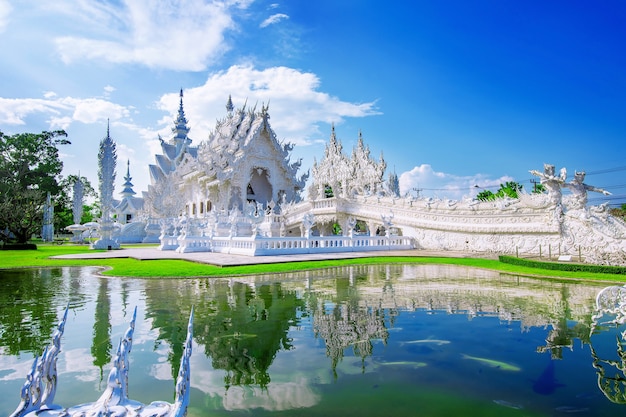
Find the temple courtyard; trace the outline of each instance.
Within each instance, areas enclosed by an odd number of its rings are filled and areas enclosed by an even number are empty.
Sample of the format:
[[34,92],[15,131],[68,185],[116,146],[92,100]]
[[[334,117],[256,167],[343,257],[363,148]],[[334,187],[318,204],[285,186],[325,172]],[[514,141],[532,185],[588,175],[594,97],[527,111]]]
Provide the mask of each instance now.
[[407,250],[367,252],[343,252],[279,255],[258,256],[254,257],[243,255],[209,252],[182,253],[174,251],[162,251],[154,247],[126,247],[121,250],[72,254],[53,256],[52,259],[97,259],[120,258],[130,258],[141,260],[175,259],[218,266],[236,266],[260,264],[268,264],[292,262],[314,261],[348,259],[371,257],[445,257],[460,258],[467,257],[491,259],[497,259],[497,255],[492,253],[469,253],[453,251]]

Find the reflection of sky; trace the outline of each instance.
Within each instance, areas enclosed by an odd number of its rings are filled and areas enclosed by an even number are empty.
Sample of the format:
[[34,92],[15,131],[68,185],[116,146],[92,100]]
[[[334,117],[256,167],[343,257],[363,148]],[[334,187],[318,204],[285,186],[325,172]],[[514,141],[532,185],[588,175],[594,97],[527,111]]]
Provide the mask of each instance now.
[[[288,351],[280,351],[274,360],[269,370],[272,380],[270,384],[264,389],[248,386],[231,386],[227,390],[224,386],[225,370],[215,369],[211,366],[211,359],[201,354],[192,354],[190,363],[191,371],[191,386],[211,398],[218,398],[225,410],[248,410],[259,408],[271,411],[287,410],[313,406],[319,401],[320,396],[314,387],[315,384],[331,382],[331,376],[328,369],[319,365],[327,361],[324,351],[311,345],[312,338],[298,337],[296,333],[290,333],[295,349]],[[169,363],[165,362],[154,365],[152,369],[152,375],[158,379],[168,380],[172,377]],[[202,351],[194,342],[194,352]],[[295,368],[294,363],[299,364]]]

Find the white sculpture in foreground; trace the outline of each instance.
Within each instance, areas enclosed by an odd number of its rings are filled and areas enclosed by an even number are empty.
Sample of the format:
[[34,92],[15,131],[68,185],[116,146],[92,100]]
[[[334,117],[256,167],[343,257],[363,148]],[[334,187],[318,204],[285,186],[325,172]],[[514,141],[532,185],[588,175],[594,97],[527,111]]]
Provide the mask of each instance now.
[[558,175],[552,165],[546,165],[543,172],[530,171],[540,178],[547,192],[542,194],[519,193],[518,198],[503,198],[487,202],[468,199],[457,201],[448,199],[399,197],[397,176],[391,174],[385,182],[386,162],[381,155],[378,160],[372,158],[360,132],[352,153],[346,155],[333,127],[322,158],[313,163],[306,200],[301,197],[309,173],[299,174],[300,161],[291,162],[292,143],[279,142],[270,125],[269,107],[262,105],[260,111],[246,106],[235,109],[229,96],[226,108],[226,117],[218,121],[208,139],[193,147],[183,108],[182,90],[178,114],[169,141],[159,138],[162,151],[150,167],[151,184],[143,196],[143,213],[124,228],[135,232],[123,232],[119,239],[125,242],[139,241],[160,243],[159,249],[183,252],[210,251],[254,255],[401,249],[422,249],[556,257],[566,255],[573,259],[600,264],[626,264],[626,224],[609,214],[608,205],[587,206],[588,191],[609,193],[584,183],[584,173],[578,171],[571,182],[567,182],[567,172],[563,168]]
[[109,374],[105,391],[96,402],[66,407],[53,404],[58,382],[56,366],[57,358],[60,348],[60,340],[63,333],[69,305],[53,336],[53,342],[44,352],[41,358],[36,358],[21,391],[21,402],[10,417],[72,417],[95,416],[138,417],[182,417],[186,415],[189,402],[190,376],[190,358],[192,351],[193,323],[193,308],[190,314],[184,351],[177,378],[175,400],[173,404],[161,400],[146,405],[128,398],[128,386],[129,356],[131,351],[136,315],[136,307],[129,326],[118,346],[117,353],[113,360],[114,366]]

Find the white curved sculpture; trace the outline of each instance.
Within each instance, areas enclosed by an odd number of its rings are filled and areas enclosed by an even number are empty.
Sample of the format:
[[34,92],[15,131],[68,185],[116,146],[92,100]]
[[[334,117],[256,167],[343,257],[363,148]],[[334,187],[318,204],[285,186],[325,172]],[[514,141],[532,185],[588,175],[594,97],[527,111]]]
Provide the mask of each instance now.
[[113,360],[114,366],[107,379],[107,387],[99,399],[95,402],[64,408],[53,403],[57,387],[56,361],[60,348],[60,341],[67,317],[68,307],[53,336],[53,342],[44,352],[41,358],[36,358],[21,391],[21,402],[10,417],[82,417],[86,416],[147,417],[185,417],[189,401],[190,375],[190,358],[192,351],[193,323],[193,308],[190,314],[185,345],[185,352],[182,358],[177,379],[175,400],[173,404],[161,400],[146,405],[128,398],[128,386],[129,356],[131,351],[136,315],[136,307],[129,326],[118,346],[117,353]]

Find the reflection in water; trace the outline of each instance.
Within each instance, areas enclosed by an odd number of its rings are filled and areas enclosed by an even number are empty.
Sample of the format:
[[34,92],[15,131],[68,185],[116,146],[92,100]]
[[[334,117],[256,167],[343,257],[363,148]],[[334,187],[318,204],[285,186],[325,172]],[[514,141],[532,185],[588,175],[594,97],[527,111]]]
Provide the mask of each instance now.
[[110,352],[112,348],[110,332],[111,332],[110,315],[110,304],[108,290],[108,280],[102,278],[99,285],[95,309],[95,318],[93,328],[93,341],[91,347],[91,353],[94,359],[92,363],[100,369],[100,381],[102,381],[104,376],[104,366],[110,363],[111,359]]
[[[287,334],[291,324],[295,321],[297,310],[303,305],[294,292],[284,291],[279,283],[257,286],[232,280],[182,280],[175,283],[155,280],[146,281],[146,315],[153,320],[153,327],[159,331],[158,340],[167,342],[172,349],[168,357],[172,369],[177,369],[182,353],[181,347],[185,336],[184,315],[193,304],[195,311],[194,332],[197,343],[204,346],[204,353],[212,359],[212,367],[226,371],[223,384],[227,388],[232,385],[258,385],[264,388],[270,381],[269,368],[278,351],[292,349]],[[175,286],[176,297],[172,297],[171,286]]]
[[[611,359],[602,359],[593,346],[590,346],[593,360],[593,366],[596,370],[598,375],[598,386],[607,398],[616,403],[621,404],[626,404],[626,352],[624,348],[626,341],[626,330],[620,334],[616,335],[615,339],[617,358]],[[596,310],[592,317],[593,321],[592,332],[600,332],[604,326],[613,326],[617,327],[626,323],[626,287],[622,286],[610,286],[599,292],[596,298]]]
[[0,345],[4,351],[12,355],[17,355],[21,352],[29,352],[39,356],[49,341],[53,329],[57,322],[57,316],[56,289],[63,289],[63,281],[60,269],[19,269],[21,270],[2,271],[0,282]]
[[[190,311],[194,306],[194,355],[192,365],[190,416],[207,414],[207,410],[266,410],[312,409],[311,415],[331,415],[336,407],[351,406],[363,416],[374,415],[384,398],[387,407],[406,402],[421,407],[434,402],[441,415],[460,412],[470,407],[478,415],[506,415],[522,407],[546,414],[598,408],[591,390],[597,393],[596,380],[607,397],[625,403],[615,392],[624,392],[625,374],[615,378],[608,368],[626,369],[621,338],[617,343],[618,359],[601,360],[615,350],[615,329],[594,315],[596,294],[601,288],[600,284],[531,279],[462,267],[425,265],[389,265],[385,266],[356,266],[303,272],[223,279],[137,280],[93,277],[93,270],[69,268],[48,271],[48,277],[41,278],[41,272],[11,280],[12,271],[0,271],[2,309],[0,313],[0,385],[24,376],[10,355],[42,351],[63,306],[69,301],[74,320],[83,322],[85,316],[92,318],[84,324],[94,330],[86,345],[71,325],[65,352],[79,352],[86,347],[99,376],[111,366],[111,344],[123,333],[127,304],[139,306],[142,332],[136,336],[133,358],[134,398],[144,403],[156,400],[168,400],[180,365]],[[64,367],[59,376],[71,379],[75,399],[82,387],[75,381],[88,380],[68,355],[59,358]],[[12,303],[6,292],[20,293],[20,300]],[[30,338],[33,319],[41,336]],[[48,287],[31,290],[42,279]],[[591,359],[597,371],[587,375]],[[6,328],[15,332],[12,339],[6,338]],[[387,411],[402,416],[401,407]],[[93,400],[92,391],[84,397]]]

